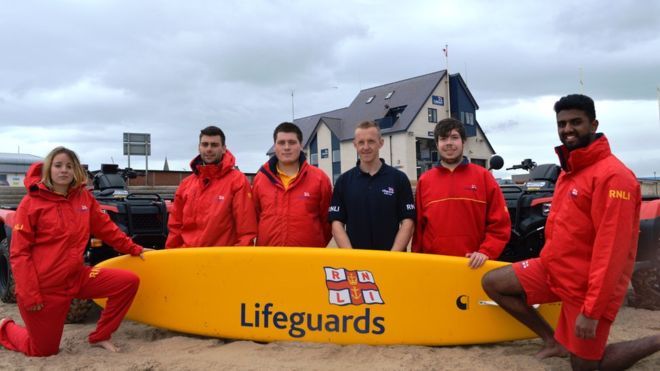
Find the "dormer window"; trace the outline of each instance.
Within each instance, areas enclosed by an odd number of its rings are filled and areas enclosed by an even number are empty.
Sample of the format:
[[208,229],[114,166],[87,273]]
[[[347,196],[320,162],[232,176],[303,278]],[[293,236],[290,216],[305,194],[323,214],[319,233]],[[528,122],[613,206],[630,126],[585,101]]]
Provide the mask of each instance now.
[[372,102],[374,100],[375,96],[374,94],[373,96],[371,96],[367,99],[366,104],[368,104]]
[[384,99],[387,100],[391,98],[395,91],[390,91],[386,96]]

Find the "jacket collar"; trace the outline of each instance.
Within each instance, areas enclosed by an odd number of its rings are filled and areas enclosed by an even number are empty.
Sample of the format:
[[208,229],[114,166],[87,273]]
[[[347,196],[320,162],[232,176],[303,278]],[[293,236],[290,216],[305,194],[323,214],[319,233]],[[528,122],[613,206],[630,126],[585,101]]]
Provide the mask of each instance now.
[[[263,173],[271,182],[277,184],[281,184],[281,180],[278,174],[277,169],[277,165],[278,161],[276,156],[274,155],[264,164],[263,164],[259,170],[259,172]],[[299,158],[299,163],[300,165],[297,178],[294,182],[303,175],[304,172],[306,172],[308,166],[310,166],[307,162],[305,153],[301,151]]]
[[439,163],[434,167],[436,168],[440,171],[446,172],[450,172],[454,171],[461,170],[467,167],[470,163],[467,157],[463,156],[462,160],[461,161],[457,167],[452,170],[451,170],[447,168],[442,165],[441,160],[437,162]]
[[190,166],[194,174],[202,178],[220,178],[228,173],[235,168],[235,156],[227,149],[222,158],[218,164],[204,164],[200,155],[197,156],[191,161]]
[[563,145],[555,147],[555,152],[557,153],[562,169],[567,172],[572,172],[580,170],[611,155],[611,151],[608,140],[605,135],[601,133],[597,133],[594,141],[587,146],[570,151]]
[[85,184],[69,190],[66,196],[57,193],[48,188],[42,181],[43,162],[37,162],[32,164],[26,173],[24,184],[29,194],[33,196],[37,196],[51,200],[62,200],[74,193],[79,191],[85,187]]

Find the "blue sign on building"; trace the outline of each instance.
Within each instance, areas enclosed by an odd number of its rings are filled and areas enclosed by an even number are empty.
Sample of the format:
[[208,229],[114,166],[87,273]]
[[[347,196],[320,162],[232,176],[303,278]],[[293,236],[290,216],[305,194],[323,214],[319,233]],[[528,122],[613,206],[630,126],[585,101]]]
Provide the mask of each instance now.
[[432,98],[432,104],[437,105],[444,106],[444,97],[440,96],[433,95]]
[[326,148],[322,149],[321,150],[321,158],[328,158],[329,156],[329,150]]

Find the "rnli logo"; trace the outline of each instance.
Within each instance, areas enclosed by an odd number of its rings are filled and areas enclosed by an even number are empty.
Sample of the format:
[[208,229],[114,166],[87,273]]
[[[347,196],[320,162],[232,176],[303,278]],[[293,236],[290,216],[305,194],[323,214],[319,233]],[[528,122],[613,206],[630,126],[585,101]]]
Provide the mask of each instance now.
[[340,206],[330,206],[328,211],[331,212],[339,212],[340,210]]
[[24,225],[22,224],[15,224],[13,230],[16,231],[20,231],[24,229]]
[[97,267],[93,267],[89,273],[89,278],[96,278],[100,272],[101,270],[101,269]]
[[394,195],[395,191],[394,191],[393,187],[388,187],[383,189],[382,190],[383,194],[387,196],[391,196]]
[[529,261],[527,260],[523,261],[521,263],[523,269],[525,269],[529,267]]
[[620,190],[616,190],[610,189],[608,192],[608,198],[613,199],[630,200],[631,198],[630,192]]
[[220,202],[224,202],[225,200],[225,196],[223,195],[219,195],[217,198],[218,201]]
[[473,184],[472,184],[469,186],[465,187],[465,189],[471,191],[476,192],[478,189],[477,185]]
[[310,193],[308,192],[304,192],[303,195],[306,199],[307,198],[311,197]]
[[575,188],[573,188],[570,192],[570,196],[573,198],[577,198],[578,194],[578,190]]
[[380,291],[371,272],[364,270],[349,270],[342,268],[338,268],[324,267],[330,304],[342,306],[349,305],[376,304],[384,304]]
[[83,212],[89,211],[88,210],[88,209],[87,205],[83,205],[85,204],[82,205],[80,210]]

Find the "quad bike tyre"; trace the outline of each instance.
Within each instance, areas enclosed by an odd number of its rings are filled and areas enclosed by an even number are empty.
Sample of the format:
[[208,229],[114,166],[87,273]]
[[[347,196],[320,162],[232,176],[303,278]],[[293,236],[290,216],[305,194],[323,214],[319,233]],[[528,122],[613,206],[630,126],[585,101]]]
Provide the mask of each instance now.
[[653,263],[653,264],[644,268],[635,270],[632,276],[633,293],[629,297],[629,305],[633,307],[642,308],[652,310],[660,310],[660,252],[659,250]]
[[0,300],[5,303],[16,303],[15,292],[15,284],[10,264],[9,248],[8,239],[3,239],[0,243]]
[[86,318],[89,312],[94,305],[93,301],[88,299],[79,299],[77,298],[72,300],[69,311],[66,318],[66,323],[79,323],[83,322]]
[[[15,283],[11,269],[9,251],[9,247],[7,239],[3,239],[0,243],[0,300],[5,303],[16,303],[15,290]],[[83,299],[73,299],[69,312],[66,319],[66,323],[79,323],[83,321],[94,304],[91,300]]]

